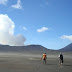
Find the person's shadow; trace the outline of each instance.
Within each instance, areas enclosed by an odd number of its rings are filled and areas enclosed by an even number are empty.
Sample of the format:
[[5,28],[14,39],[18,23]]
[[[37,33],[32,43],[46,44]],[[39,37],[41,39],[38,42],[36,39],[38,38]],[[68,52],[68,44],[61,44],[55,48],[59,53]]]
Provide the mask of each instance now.
[[46,65],[57,65],[55,64],[47,63]]
[[72,65],[66,64],[63,65],[66,66],[72,67]]

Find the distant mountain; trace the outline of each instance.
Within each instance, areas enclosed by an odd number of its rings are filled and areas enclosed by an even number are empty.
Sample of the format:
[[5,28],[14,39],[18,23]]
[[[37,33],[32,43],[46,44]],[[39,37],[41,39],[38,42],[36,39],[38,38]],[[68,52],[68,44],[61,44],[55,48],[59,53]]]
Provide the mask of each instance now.
[[4,45],[0,45],[0,52],[17,52],[30,51],[41,51],[46,52],[44,51],[48,51],[50,50],[40,45],[34,45],[22,46],[12,46]]
[[61,49],[58,50],[60,51],[67,51],[65,52],[70,51],[72,51],[72,43],[70,44],[65,47]]

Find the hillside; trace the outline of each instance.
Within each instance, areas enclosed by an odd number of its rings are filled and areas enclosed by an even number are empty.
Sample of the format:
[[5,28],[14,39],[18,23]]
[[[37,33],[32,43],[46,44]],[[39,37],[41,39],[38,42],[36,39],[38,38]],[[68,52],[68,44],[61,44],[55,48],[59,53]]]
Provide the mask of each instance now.
[[68,51],[72,51],[72,43],[63,48],[59,49],[59,51],[63,51],[67,52]]
[[0,52],[17,52],[30,51],[48,51],[50,50],[40,45],[34,45],[22,46],[12,46],[4,45],[0,45]]

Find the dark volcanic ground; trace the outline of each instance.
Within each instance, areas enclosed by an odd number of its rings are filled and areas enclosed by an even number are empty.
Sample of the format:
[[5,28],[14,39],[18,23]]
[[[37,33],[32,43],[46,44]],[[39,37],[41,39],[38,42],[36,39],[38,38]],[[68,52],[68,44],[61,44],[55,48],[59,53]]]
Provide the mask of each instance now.
[[63,66],[59,66],[58,61],[58,52],[56,56],[56,52],[54,56],[54,54],[47,54],[47,64],[45,65],[43,65],[41,59],[40,61],[40,57],[43,55],[39,54],[33,54],[29,53],[31,54],[21,53],[2,53],[4,52],[0,53],[0,72],[72,72],[72,53],[68,54],[70,53],[66,54],[68,53],[63,53],[65,54],[64,57],[64,62]]

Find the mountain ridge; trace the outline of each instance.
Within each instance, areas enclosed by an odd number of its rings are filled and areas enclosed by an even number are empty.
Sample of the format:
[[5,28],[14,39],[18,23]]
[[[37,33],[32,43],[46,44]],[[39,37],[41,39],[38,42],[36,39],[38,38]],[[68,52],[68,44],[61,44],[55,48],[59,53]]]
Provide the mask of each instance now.
[[8,51],[49,51],[51,49],[48,49],[40,45],[33,45],[21,46],[14,46],[4,45],[0,45],[0,52],[3,51],[7,52]]
[[13,52],[17,52],[30,51],[40,51],[44,52],[53,51],[58,51],[67,52],[72,51],[72,43],[68,45],[63,48],[62,48],[58,50],[49,49],[41,45],[33,45],[21,46],[14,46],[4,45],[0,44],[0,52],[10,52],[8,51]]
[[59,49],[59,51],[63,51],[67,52],[72,51],[72,43],[70,43],[70,44],[66,46],[63,48]]

